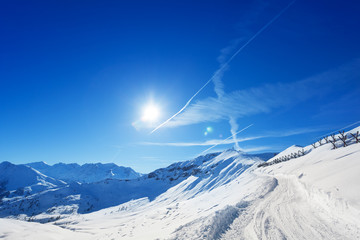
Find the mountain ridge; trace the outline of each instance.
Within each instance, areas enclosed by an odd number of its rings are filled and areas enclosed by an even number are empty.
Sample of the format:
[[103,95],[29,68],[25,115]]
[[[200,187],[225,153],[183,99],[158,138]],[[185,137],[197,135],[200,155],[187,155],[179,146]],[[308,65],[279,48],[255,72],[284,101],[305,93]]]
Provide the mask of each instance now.
[[[78,183],[73,181],[69,184],[60,187],[56,186],[50,191],[39,192],[25,198],[16,198],[18,199],[5,198],[0,209],[0,216],[19,215],[23,214],[22,217],[40,215],[45,212],[55,212],[59,214],[88,213],[125,203],[134,199],[147,198],[150,202],[173,187],[191,177],[199,179],[187,187],[188,193],[194,196],[203,191],[209,191],[230,181],[256,162],[261,162],[268,159],[262,159],[255,155],[245,153],[232,150],[227,150],[223,152],[211,153],[186,161],[174,163],[167,167],[158,169],[152,172],[133,179],[116,179],[110,178],[94,182],[86,183]],[[49,217],[40,216],[38,220],[41,222],[45,221],[49,221]],[[272,152],[267,156],[273,156]],[[267,154],[260,154],[261,157]]]
[[31,163],[23,164],[33,168],[48,176],[68,182],[75,181],[85,183],[100,181],[108,178],[119,179],[133,179],[141,176],[142,174],[135,171],[132,168],[128,167],[119,166],[114,163],[88,163],[80,165],[76,163],[57,163],[53,165],[50,165],[44,162],[33,162]]

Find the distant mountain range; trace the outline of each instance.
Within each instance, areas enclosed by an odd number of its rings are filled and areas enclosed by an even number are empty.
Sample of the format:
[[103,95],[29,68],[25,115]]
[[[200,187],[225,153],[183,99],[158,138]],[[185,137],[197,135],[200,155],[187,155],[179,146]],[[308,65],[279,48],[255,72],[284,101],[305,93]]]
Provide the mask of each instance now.
[[119,166],[113,163],[108,163],[104,164],[100,163],[93,163],[80,165],[75,163],[66,164],[64,163],[58,163],[54,165],[49,165],[44,162],[36,162],[32,163],[25,164],[25,165],[37,170],[42,173],[50,177],[62,180],[66,182],[76,181],[82,183],[86,183],[95,182],[111,178],[112,179],[132,179],[137,178],[141,176],[141,174],[133,170],[132,168]]
[[67,185],[64,181],[58,180],[51,177],[47,176],[36,170],[28,166],[24,165],[16,165],[9,162],[2,162],[0,165],[0,196],[3,196],[11,194],[14,195],[28,195],[34,192],[40,192],[49,189]]
[[[23,214],[27,216],[34,216],[46,212],[54,212],[58,214],[81,213],[91,212],[124,203],[133,199],[146,198],[152,200],[174,186],[192,176],[198,177],[209,182],[206,187],[202,187],[202,191],[210,188],[229,180],[229,177],[224,178],[224,173],[231,174],[231,179],[237,176],[256,161],[263,161],[272,157],[275,153],[268,153],[251,155],[233,150],[228,150],[222,153],[212,153],[190,160],[173,164],[169,166],[144,175],[136,172],[130,168],[120,167],[114,164],[86,164],[82,165],[61,163],[51,166],[43,162],[38,162],[21,165],[17,165],[6,162],[0,163],[0,172],[7,173],[0,178],[3,192],[1,194],[6,197],[0,209],[0,217]],[[38,221],[49,221],[48,216]]]

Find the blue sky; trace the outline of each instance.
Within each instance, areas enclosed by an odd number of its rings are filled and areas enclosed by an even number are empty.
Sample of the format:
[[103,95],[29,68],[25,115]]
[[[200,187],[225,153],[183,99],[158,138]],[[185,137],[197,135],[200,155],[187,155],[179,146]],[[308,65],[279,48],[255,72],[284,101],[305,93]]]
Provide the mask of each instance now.
[[[1,1],[0,9],[0,161],[19,163],[42,161],[52,164],[57,163],[115,162],[120,165],[129,166],[140,172],[147,172],[174,162],[193,158],[215,144],[222,143],[209,151],[223,150],[234,146],[231,129],[235,132],[252,125],[237,135],[239,148],[251,152],[279,151],[293,144],[308,145],[322,135],[360,121],[360,15],[360,3],[353,1],[296,1],[259,34],[254,35],[289,5],[291,1],[44,1]],[[219,69],[223,70],[200,91],[181,113],[151,134],[152,130],[179,111],[189,100]],[[144,107],[151,103],[158,107],[159,118],[144,121]],[[232,60],[231,57],[255,35],[255,37]]]

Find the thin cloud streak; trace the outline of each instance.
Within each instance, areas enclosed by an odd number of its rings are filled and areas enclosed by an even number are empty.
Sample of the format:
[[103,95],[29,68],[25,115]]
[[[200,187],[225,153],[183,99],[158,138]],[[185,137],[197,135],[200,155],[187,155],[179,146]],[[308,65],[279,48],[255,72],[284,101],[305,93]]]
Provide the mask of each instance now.
[[221,66],[205,84],[194,94],[180,110],[164,122],[162,123],[150,132],[150,134],[154,133],[156,131],[160,128],[164,126],[173,119],[185,110],[196,96],[212,81],[222,75],[224,70],[225,70],[233,59],[249,44],[260,34],[265,30],[284,13],[290,6],[294,4],[296,0],[295,0],[291,2],[274,17],[266,24],[259,30],[247,41],[228,59],[226,63],[222,64]]
[[[225,141],[221,139],[212,139],[214,140],[210,140],[203,142],[144,142],[140,143],[141,145],[160,146],[164,146],[183,147],[204,146],[211,146],[213,145],[222,143],[221,145],[233,144],[234,142],[234,140],[233,139],[229,139]],[[238,139],[238,142],[245,141],[253,140],[253,139],[257,139],[257,137],[252,139],[250,138],[248,139]]]
[[143,142],[139,143],[140,145],[159,146],[183,147],[205,146],[222,145],[226,145],[235,143],[235,141],[239,142],[243,142],[255,140],[263,138],[272,138],[285,137],[304,134],[314,132],[319,132],[325,130],[329,128],[322,127],[318,127],[316,128],[302,128],[293,130],[289,130],[278,132],[271,132],[263,135],[240,138],[236,139],[238,140],[231,139],[232,136],[226,139],[215,139],[209,140],[202,142]]
[[261,147],[257,147],[241,148],[241,146],[238,150],[242,151],[243,152],[255,152],[267,150],[271,149],[271,147],[267,146],[259,146]]
[[[239,131],[235,132],[230,136],[224,140],[223,141],[223,142],[231,138],[232,138],[232,139],[235,143],[238,151],[241,148],[238,145],[238,141],[236,137],[236,134],[240,133],[252,126],[255,124],[250,124],[250,125],[244,128]],[[200,155],[204,153],[221,144],[223,143],[221,141],[220,143],[216,144],[209,148],[201,152]]]

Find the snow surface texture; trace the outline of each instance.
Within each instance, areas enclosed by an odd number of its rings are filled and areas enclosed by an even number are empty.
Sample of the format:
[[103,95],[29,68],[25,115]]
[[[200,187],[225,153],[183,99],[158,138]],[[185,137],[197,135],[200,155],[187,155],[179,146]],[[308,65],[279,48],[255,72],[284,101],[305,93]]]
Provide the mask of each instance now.
[[[111,180],[94,183],[63,186],[54,191],[49,190],[23,198],[23,205],[29,202],[32,197],[40,202],[38,207],[31,206],[32,211],[38,210],[45,200],[52,202],[52,211],[40,211],[29,219],[22,213],[16,218],[43,222],[47,219],[53,222],[42,224],[5,218],[0,219],[0,238],[11,239],[32,239],[210,239],[360,239],[360,143],[354,143],[346,147],[340,146],[335,150],[330,143],[314,148],[310,145],[305,147],[306,155],[265,167],[257,167],[262,161],[257,157],[230,150],[215,154],[211,154],[188,161],[177,163],[136,179],[127,181]],[[13,216],[3,208],[7,205],[13,211],[18,211],[19,199],[4,197],[0,210],[3,216]],[[90,202],[97,211],[90,210],[88,214],[81,214],[82,202]],[[298,146],[292,146],[269,161],[298,150]],[[53,195],[48,193],[62,190]],[[115,204],[110,202],[120,198]],[[351,131],[359,131],[360,127]]]

